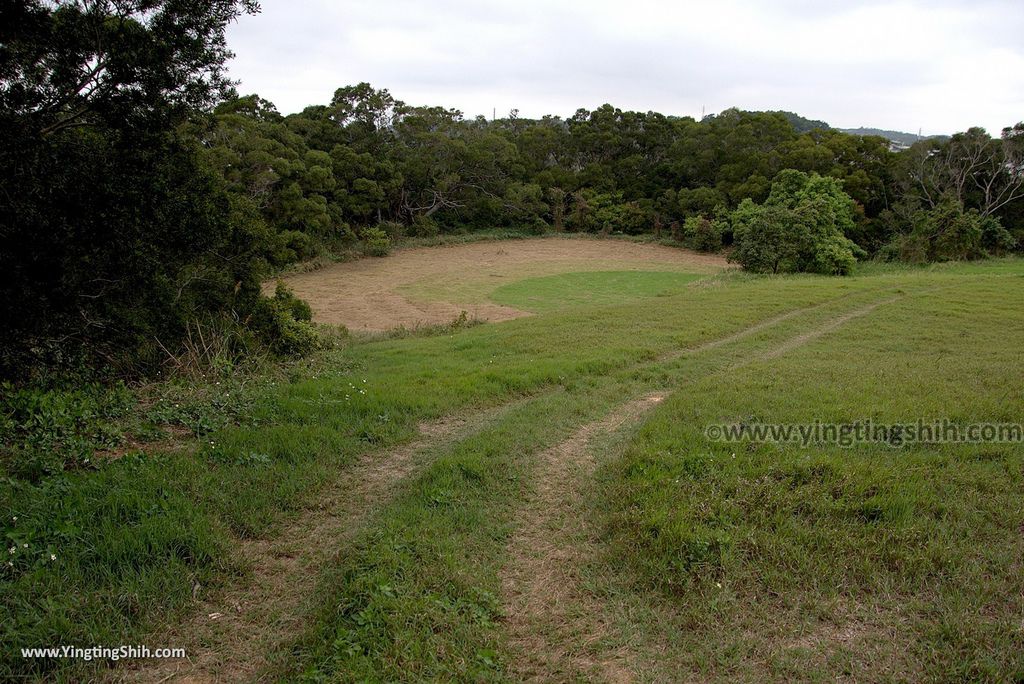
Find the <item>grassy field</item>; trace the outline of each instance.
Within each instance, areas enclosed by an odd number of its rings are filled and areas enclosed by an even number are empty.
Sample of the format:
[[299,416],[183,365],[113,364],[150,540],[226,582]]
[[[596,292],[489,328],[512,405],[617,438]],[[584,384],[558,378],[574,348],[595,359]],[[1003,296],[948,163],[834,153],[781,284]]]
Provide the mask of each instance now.
[[[10,564],[0,576],[3,654],[0,677],[162,681],[180,675],[244,681],[518,680],[913,681],[1016,681],[1024,677],[1024,449],[1021,444],[785,444],[711,441],[707,425],[875,421],[1020,422],[1024,403],[1024,260],[917,269],[874,266],[849,279],[613,270],[522,278],[494,289],[492,300],[536,314],[498,324],[435,329],[433,335],[351,342],[304,362],[261,372],[164,383],[141,392],[51,397],[43,422],[27,398],[7,398],[8,477],[0,483]],[[136,644],[188,647],[193,662],[95,663],[20,659],[20,646]],[[107,450],[62,472],[38,454],[68,444]]]
[[547,313],[581,307],[627,303],[652,297],[665,297],[682,294],[688,284],[701,277],[697,274],[687,273],[652,271],[589,272],[567,273],[544,277],[528,278],[497,288],[490,296],[492,301],[536,313]]

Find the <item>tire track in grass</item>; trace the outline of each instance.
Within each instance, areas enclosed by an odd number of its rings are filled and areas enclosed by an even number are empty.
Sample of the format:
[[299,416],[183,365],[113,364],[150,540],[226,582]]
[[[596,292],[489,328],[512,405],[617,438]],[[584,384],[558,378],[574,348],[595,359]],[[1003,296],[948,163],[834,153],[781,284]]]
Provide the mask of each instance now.
[[[186,646],[190,655],[189,661],[161,660],[114,670],[111,677],[124,681],[162,682],[166,681],[211,682],[248,680],[265,670],[267,654],[275,652],[274,647],[301,629],[321,566],[360,530],[371,513],[388,500],[392,488],[418,467],[416,454],[461,434],[467,434],[517,404],[536,397],[529,397],[466,417],[449,417],[421,425],[418,439],[385,452],[364,455],[322,493],[317,507],[269,538],[241,541],[239,552],[252,568],[251,576],[201,603],[198,613],[166,631],[163,642]],[[568,490],[573,460],[586,464],[586,446],[593,436],[639,418],[656,401],[654,396],[624,404],[603,420],[583,426],[573,437],[545,453],[543,461],[551,477],[543,476],[539,497],[552,500],[551,511],[569,509],[555,500]],[[830,302],[825,302],[778,315],[715,341],[660,357],[659,361],[707,351],[741,339]],[[611,680],[625,681],[629,672],[615,658],[589,661],[582,654],[570,654],[569,665],[596,668]],[[536,542],[544,542],[545,510],[533,507],[534,521],[525,520],[524,533],[533,534]],[[527,614],[535,614],[537,592],[520,582]],[[570,603],[577,598],[572,582],[564,582],[555,589]],[[557,563],[547,563],[550,589],[557,567]],[[590,640],[600,637],[601,621],[596,619]],[[510,576],[510,590],[515,591],[517,578]],[[828,330],[840,326],[843,321],[829,324]],[[594,615],[600,615],[599,606],[592,606]]]
[[[509,562],[502,574],[502,595],[506,610],[505,627],[514,660],[511,665],[515,677],[528,681],[599,680],[613,682],[632,682],[638,655],[626,648],[594,647],[613,628],[610,608],[584,589],[583,567],[589,554],[580,541],[593,538],[581,513],[582,492],[589,484],[597,464],[589,447],[594,437],[640,421],[644,413],[663,399],[662,394],[652,394],[622,404],[601,420],[585,425],[567,440],[542,452],[535,474],[536,490],[517,520],[517,530],[509,544]],[[848,323],[900,298],[895,296],[849,311],[746,360],[710,373],[703,377],[724,373],[757,361],[776,358],[834,331]],[[745,338],[798,315],[821,308],[828,302],[780,314],[736,333],[666,357],[666,361],[683,356],[708,351]]]
[[363,454],[318,496],[316,507],[270,537],[240,541],[238,552],[251,568],[251,576],[201,602],[196,613],[162,635],[161,642],[187,648],[188,660],[151,660],[133,670],[132,665],[112,671],[114,681],[207,683],[253,680],[267,665],[266,657],[276,651],[274,647],[302,629],[321,567],[347,542],[351,541],[372,514],[389,500],[397,484],[419,468],[421,452],[475,432],[501,414],[526,401],[534,399],[536,394],[466,416],[450,416],[422,424],[416,439],[386,451]]
[[578,504],[581,486],[592,474],[595,465],[588,448],[595,436],[638,422],[647,411],[663,399],[660,394],[652,394],[622,404],[601,420],[587,424],[567,439],[541,453],[535,474],[536,491],[521,512],[508,551],[511,560],[501,574],[502,594],[506,608],[505,623],[515,660],[512,666],[516,675],[524,680],[545,681],[595,677],[614,682],[632,681],[627,653],[593,655],[587,647],[601,636],[606,627],[597,601],[580,591],[579,569],[584,552],[570,541],[583,523],[571,515]]
[[[174,681],[192,682],[235,681],[251,678],[266,668],[266,655],[302,625],[321,565],[337,552],[338,547],[353,539],[371,512],[388,500],[388,491],[415,469],[417,452],[440,443],[459,432],[468,432],[470,424],[479,427],[520,401],[515,401],[468,418],[448,417],[419,426],[419,437],[388,452],[364,455],[322,493],[316,507],[271,537],[241,541],[238,552],[252,569],[250,577],[201,602],[195,614],[180,623],[168,626],[160,642],[186,646],[189,660],[135,662],[111,671],[112,680],[153,682]],[[697,348],[703,351],[740,339],[823,304],[791,311]],[[687,351],[675,351],[672,356],[680,356]]]
[[673,350],[662,354],[655,359],[655,363],[663,363],[675,360],[685,356],[700,354],[741,340],[803,314],[817,310],[835,302],[835,298],[809,306],[794,309],[761,321],[741,330],[723,337],[717,338],[690,348]]
[[[655,358],[655,363],[663,363],[679,359],[685,356],[697,355],[744,339],[801,315],[819,310],[848,298],[864,294],[876,293],[880,291],[868,289],[844,294],[840,296],[827,299],[818,303],[790,310],[761,321],[733,333],[705,342],[693,347],[668,351]],[[880,305],[893,300],[873,304],[872,309]],[[880,288],[881,291],[890,290],[894,288]]]
[[780,345],[759,355],[755,360],[770,360],[783,355],[797,348],[805,345],[836,330],[850,321],[868,315],[879,307],[897,301],[901,297],[894,297],[884,300],[878,301],[846,313],[819,327],[792,338]]

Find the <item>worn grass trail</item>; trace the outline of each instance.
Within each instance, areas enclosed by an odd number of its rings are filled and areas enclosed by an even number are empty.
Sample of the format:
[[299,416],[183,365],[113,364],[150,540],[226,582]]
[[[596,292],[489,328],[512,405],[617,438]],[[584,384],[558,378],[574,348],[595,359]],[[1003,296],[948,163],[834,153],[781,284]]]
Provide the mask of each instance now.
[[616,404],[624,389],[618,383],[601,383],[550,393],[513,409],[473,435],[449,445],[421,472],[415,475],[399,496],[378,513],[357,540],[353,552],[324,567],[318,582],[319,607],[307,630],[293,642],[283,646],[277,668],[265,674],[269,678],[289,681],[302,677],[314,681],[421,680],[489,680],[500,672],[497,624],[502,614],[497,575],[521,500],[528,467],[538,452],[567,438],[584,421]]
[[[378,526],[396,485],[413,473],[420,456],[429,451],[432,458],[481,430],[501,429],[502,419],[513,407],[501,407],[460,419],[444,419],[421,426],[421,438],[385,453],[363,457],[324,492],[316,507],[273,537],[243,542],[239,552],[253,570],[249,578],[203,602],[193,618],[170,630],[168,642],[191,644],[189,663],[165,661],[150,669],[125,673],[132,681],[247,681],[294,669],[273,664],[288,659],[291,636],[306,631],[310,616],[315,614],[321,589],[337,582],[332,566],[350,560],[338,554]],[[611,681],[629,681],[636,655],[623,648],[606,649],[609,610],[580,587],[579,567],[586,562],[586,553],[564,527],[578,509],[581,492],[588,488],[595,464],[589,455],[592,438],[638,422],[662,395],[658,393],[612,407],[608,416],[585,423],[535,456],[537,470],[525,477],[541,484],[528,498],[521,499],[514,516],[518,526],[505,551],[508,562],[497,587],[511,655],[509,663],[516,678],[552,679],[594,676]],[[776,315],[710,342],[647,362],[632,363],[609,373],[620,380],[667,367],[671,378],[703,376],[734,364],[753,346],[764,359],[821,336],[891,300],[877,300],[877,290],[867,289]],[[513,439],[510,448],[530,451]],[[576,532],[591,537],[584,524]],[[850,309],[867,298],[872,303]],[[708,360],[710,350],[722,352]],[[776,339],[789,335],[780,345]]]
[[[898,296],[816,316],[824,309],[835,308],[837,299],[772,317],[737,332],[681,352],[661,355],[658,359],[695,361],[704,352],[719,349],[722,353],[702,370],[684,364],[664,390],[622,403],[603,418],[585,425],[570,437],[540,453],[531,475],[534,491],[524,502],[516,519],[517,528],[508,545],[508,562],[501,574],[510,674],[515,680],[632,682],[640,658],[614,630],[621,630],[622,606],[610,606],[610,599],[587,592],[582,570],[592,562],[597,533],[585,518],[584,493],[593,489],[596,464],[592,443],[595,437],[627,426],[634,427],[652,407],[663,400],[666,391],[680,390],[679,381],[688,384],[729,372],[753,362],[779,357],[830,333],[849,322],[897,300]],[[758,335],[763,337],[730,353],[726,348]],[[776,334],[762,335],[767,331],[788,322],[793,323]]]
[[[465,539],[479,545],[481,533],[491,543],[490,581],[467,592],[489,598],[472,610],[492,611],[508,631],[503,637],[513,678],[556,679],[595,676],[612,681],[629,681],[634,657],[627,649],[606,650],[608,610],[580,587],[578,571],[588,553],[566,536],[564,526],[577,509],[581,492],[588,488],[595,464],[589,457],[593,438],[637,422],[663,393],[652,394],[649,380],[634,380],[665,364],[640,362],[591,379],[594,388],[580,388],[547,411],[532,406],[540,431],[532,441],[522,435],[522,419],[515,409],[477,418],[478,431],[433,451],[433,465],[409,482],[402,500],[356,509],[336,509],[330,524],[318,525],[315,518],[299,523],[324,547],[322,551],[300,554],[304,562],[289,559],[281,581],[270,583],[268,598],[249,601],[266,604],[247,625],[200,652],[208,665],[196,668],[195,673],[208,673],[211,681],[290,677],[299,671],[285,664],[293,652],[334,653],[313,658],[311,671],[358,679],[357,673],[380,675],[380,652],[362,644],[367,620],[365,601],[390,601],[403,594],[396,589],[403,575],[424,573],[424,568],[398,558],[399,566],[381,571],[380,547],[408,543],[410,533],[419,545],[440,545],[448,554],[458,537],[451,529],[466,517],[460,514],[441,529],[423,530],[423,514],[437,514],[438,500],[429,494],[437,469],[455,469],[460,479],[484,467],[509,474],[502,487],[538,483],[531,495],[505,497],[507,524],[489,519],[482,525],[464,530]],[[728,336],[713,359],[695,352],[675,360],[678,367],[669,371],[668,387],[736,364],[752,348],[771,354],[780,344],[793,347],[835,329],[845,321],[865,313],[866,306],[850,311],[850,302],[836,300],[775,317]],[[444,661],[427,666],[422,657],[412,659],[421,670],[416,678],[475,678],[492,662],[486,640],[476,638],[475,657],[452,670]],[[420,630],[451,622],[451,615],[436,614],[441,586],[414,589],[431,606],[416,616]],[[341,605],[352,602],[342,623],[353,622],[354,627],[339,627],[337,614],[323,616],[324,596],[336,596]],[[374,642],[398,637],[392,645],[408,658],[411,638],[387,633],[409,629],[409,624],[376,632]],[[387,483],[410,472],[401,466],[415,450],[409,447],[398,450],[396,463],[383,469]],[[481,512],[489,509],[502,486],[478,491]],[[321,597],[310,628],[303,630],[308,609],[301,602],[311,596]],[[379,534],[405,517],[408,525],[393,531],[406,540],[400,543]],[[275,652],[273,641],[249,638],[262,632],[285,635]],[[448,560],[444,567],[471,566],[480,562],[460,554],[458,563]],[[286,534],[285,548],[294,548],[295,540],[309,539],[308,533]],[[646,398],[621,403],[622,392],[648,392]],[[852,300],[871,299],[870,309],[882,304],[871,289]],[[459,614],[467,598],[441,600],[441,608],[453,604]],[[289,646],[288,636],[305,630],[308,636],[296,646]],[[353,542],[353,551],[341,558],[335,550]],[[592,419],[594,406],[606,406],[604,418]],[[471,494],[446,488],[443,499]],[[499,547],[493,544],[513,530],[511,539]],[[494,452],[495,435],[502,435],[499,452]],[[339,664],[354,659],[351,673]],[[274,665],[258,654],[270,651]],[[366,587],[368,565],[374,580]],[[372,487],[366,490],[367,497],[380,494]],[[314,582],[318,566],[326,569]],[[333,638],[317,630],[330,628]],[[242,641],[254,647],[236,647]]]
[[645,412],[663,399],[662,394],[651,394],[622,404],[602,419],[583,426],[569,438],[543,451],[534,470],[535,490],[522,507],[515,521],[516,529],[508,545],[508,562],[501,575],[501,594],[506,613],[504,623],[508,636],[513,672],[522,680],[545,681],[580,674],[608,681],[630,681],[628,654],[603,654],[598,658],[589,656],[587,647],[602,636],[601,609],[579,591],[578,571],[583,551],[569,540],[587,526],[586,522],[573,516],[575,501],[581,488],[586,486],[592,473],[591,445],[596,435],[611,432],[639,421]]
[[671,350],[660,355],[656,359],[656,363],[663,363],[675,360],[685,356],[690,356],[703,353],[747,338],[762,332],[779,324],[804,314],[819,310],[850,295],[843,295],[812,305],[790,310],[757,323],[728,335],[711,340],[690,348]]
[[401,482],[422,465],[422,460],[447,442],[465,437],[520,402],[513,402],[473,413],[446,417],[420,425],[416,439],[386,451],[366,453],[317,495],[316,506],[270,536],[241,541],[237,554],[251,571],[236,583],[201,602],[191,619],[170,626],[161,641],[184,645],[190,655],[189,660],[150,660],[151,667],[117,673],[121,680],[137,682],[162,682],[166,681],[207,682],[249,681],[268,666],[266,658],[282,640],[301,630],[319,570],[355,536],[375,510],[385,505]]

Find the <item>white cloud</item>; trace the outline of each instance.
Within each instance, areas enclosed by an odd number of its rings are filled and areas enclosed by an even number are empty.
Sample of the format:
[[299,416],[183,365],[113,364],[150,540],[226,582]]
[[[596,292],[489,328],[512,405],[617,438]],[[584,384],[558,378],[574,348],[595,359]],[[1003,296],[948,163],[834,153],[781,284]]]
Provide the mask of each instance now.
[[993,132],[1024,118],[1024,4],[1016,0],[922,0],[898,2],[831,2],[814,0],[679,2],[649,0],[487,1],[346,0],[265,0],[263,14],[243,18],[229,29],[229,43],[238,55],[230,67],[243,92],[257,92],[287,113],[328,101],[336,87],[367,81],[410,103],[457,107],[470,116],[518,108],[523,116],[570,115],[579,107],[593,108],[607,101],[622,108],[695,116],[733,106],[751,109],[787,109],[843,127],[864,125],[913,131],[950,132],[981,124]]

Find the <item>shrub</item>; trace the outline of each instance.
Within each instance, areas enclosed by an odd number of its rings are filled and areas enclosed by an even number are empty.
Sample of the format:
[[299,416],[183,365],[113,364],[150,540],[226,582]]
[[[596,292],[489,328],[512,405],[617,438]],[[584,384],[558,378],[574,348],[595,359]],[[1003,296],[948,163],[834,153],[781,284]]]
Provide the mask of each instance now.
[[928,241],[922,236],[908,234],[895,236],[892,240],[878,251],[876,258],[882,261],[895,261],[912,264],[923,264],[929,261]]
[[709,187],[700,187],[695,189],[681,188],[674,196],[676,208],[685,214],[694,213],[705,214],[711,212],[719,205],[725,204],[727,200],[718,189]]
[[1011,251],[1018,246],[1018,242],[1009,231],[1004,228],[999,219],[990,215],[979,218],[981,230],[981,245],[990,255],[1000,255]]
[[292,315],[295,320],[309,322],[312,318],[312,313],[311,308],[307,302],[295,296],[293,292],[288,288],[284,282],[279,280],[276,285],[274,299],[279,304]]
[[307,234],[301,231],[293,230],[285,230],[278,234],[278,238],[282,249],[287,250],[293,255],[290,261],[301,260],[307,259],[315,255],[315,245],[313,239]]
[[307,355],[321,345],[321,336],[311,322],[311,309],[307,303],[295,297],[283,282],[278,282],[273,298],[261,298],[252,317],[251,324],[260,334],[262,338],[272,352],[278,356],[297,357]]
[[787,211],[781,208],[756,205],[748,198],[743,200],[732,215],[735,248],[728,258],[738,263],[746,270],[764,273],[777,273],[797,270],[797,260],[799,236]]
[[629,234],[638,234],[648,229],[652,222],[651,216],[637,202],[623,202],[622,193],[599,193],[589,189],[583,189],[572,194],[570,211],[566,218],[566,224],[570,230],[582,232],[599,232],[606,235],[614,231],[619,231]]
[[534,220],[525,226],[526,232],[533,235],[543,235],[548,232],[551,228],[546,221],[539,217],[535,217]]
[[408,229],[409,235],[416,237],[433,237],[439,234],[439,226],[431,217],[423,215],[417,215],[414,219]]
[[309,354],[320,346],[319,336],[315,328],[308,322],[298,321],[284,313],[277,311],[275,315],[275,322],[276,326],[273,330],[274,336],[271,341],[270,349],[277,355],[288,357],[301,357]]
[[548,205],[545,201],[543,188],[535,183],[523,184],[513,182],[506,190],[504,201],[500,206],[500,210],[506,222],[511,225],[534,226],[539,218],[548,211]]
[[399,222],[395,221],[383,221],[377,224],[376,228],[384,232],[392,241],[399,240],[406,235],[406,226]]
[[688,217],[684,222],[682,229],[682,242],[688,247],[695,250],[707,252],[715,252],[721,249],[723,236],[723,222],[719,220],[711,220],[702,215]]
[[594,216],[603,234],[607,234],[613,231],[619,231],[631,235],[641,234],[650,228],[652,221],[648,213],[637,202],[618,202],[620,195],[612,196],[599,196],[600,201],[607,202],[596,210]]
[[931,236],[929,253],[930,261],[965,260],[980,258],[986,255],[981,245],[982,233],[979,217],[976,212],[965,213],[951,201],[941,205],[923,215],[921,220],[915,228],[916,233]]
[[366,228],[362,231],[363,249],[364,253],[369,256],[383,257],[390,253],[391,245],[391,240],[385,231],[377,227]]
[[983,258],[992,254],[1000,254],[1015,248],[1016,241],[995,216],[982,216],[975,210],[964,211],[953,199],[947,199],[931,209],[919,209],[909,212],[909,218],[904,219],[904,232],[896,235],[879,253],[880,258],[915,263],[922,263]]

